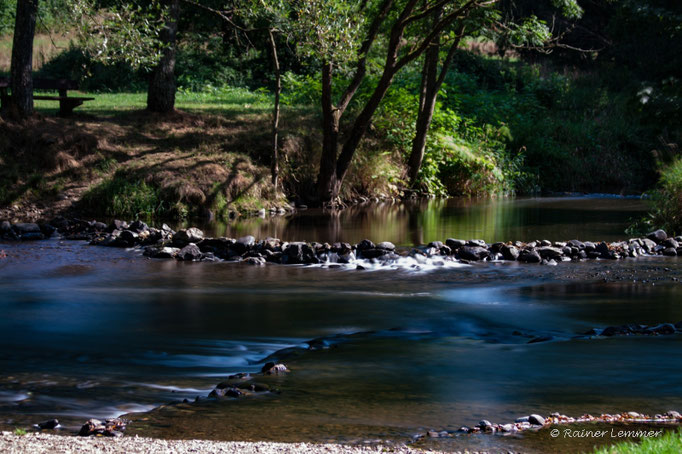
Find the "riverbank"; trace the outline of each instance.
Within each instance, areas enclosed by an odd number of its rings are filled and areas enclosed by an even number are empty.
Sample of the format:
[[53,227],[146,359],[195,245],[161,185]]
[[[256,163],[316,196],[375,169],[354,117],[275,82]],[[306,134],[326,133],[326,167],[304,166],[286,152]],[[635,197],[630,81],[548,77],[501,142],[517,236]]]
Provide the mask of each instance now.
[[74,452],[97,454],[125,453],[129,454],[144,453],[160,453],[171,452],[175,454],[192,453],[225,453],[246,454],[254,453],[263,454],[273,453],[284,454],[293,453],[326,454],[367,454],[381,452],[401,454],[424,454],[432,452],[403,447],[383,446],[362,447],[328,444],[295,443],[247,442],[223,442],[203,440],[166,440],[137,437],[105,438],[79,438],[71,436],[50,435],[42,433],[31,433],[24,435],[16,435],[10,432],[2,432],[0,439],[0,452],[7,454],[69,453]]

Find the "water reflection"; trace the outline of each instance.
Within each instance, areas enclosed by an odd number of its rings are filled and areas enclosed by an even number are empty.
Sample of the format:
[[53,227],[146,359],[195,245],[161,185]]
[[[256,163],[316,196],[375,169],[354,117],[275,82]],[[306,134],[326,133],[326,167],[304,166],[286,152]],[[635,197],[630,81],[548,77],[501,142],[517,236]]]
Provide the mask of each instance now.
[[250,218],[229,223],[218,222],[202,226],[210,235],[236,237],[251,234],[258,238],[275,237],[288,241],[301,240],[325,242],[344,241],[354,243],[366,238],[376,241],[390,241],[403,246],[414,246],[451,237],[466,239],[478,238],[489,242],[514,240],[529,241],[539,239],[559,241],[575,238],[609,241],[623,239],[630,219],[640,217],[646,209],[645,203],[639,200],[612,198],[573,197],[569,198],[529,198],[475,199],[461,198],[409,201],[401,203],[385,203],[353,206],[341,211],[304,210],[287,217]]
[[[253,399],[180,405],[131,416],[130,432],[159,437],[336,441],[351,442],[377,438],[404,441],[418,431],[432,428],[453,430],[484,418],[502,422],[523,414],[559,411],[572,415],[629,410],[654,413],[682,407],[682,335],[585,340],[573,337],[589,328],[628,323],[676,322],[682,319],[682,284],[682,261],[676,258],[642,258],[616,262],[594,261],[546,266],[511,263],[487,263],[417,272],[406,269],[365,272],[298,266],[249,267],[234,263],[192,263],[144,259],[139,252],[89,246],[81,242],[54,241],[2,244],[8,256],[0,262],[0,427],[26,426],[54,416],[73,429],[86,418],[146,410],[156,405],[203,395],[231,372],[258,372],[257,361],[281,349],[305,345],[307,340],[324,336],[333,347],[286,358],[292,373],[270,379],[283,392]],[[354,208],[331,215],[307,210],[289,218],[210,227],[216,234],[355,242],[365,237],[409,245],[450,237],[481,238],[490,241],[509,239],[621,238],[626,221],[642,209],[640,201],[590,199],[529,199],[475,202],[459,200]],[[532,436],[512,442],[499,437],[453,439],[441,449],[479,448],[500,452],[513,445],[526,452]],[[528,344],[526,336],[555,336],[553,342]],[[569,446],[546,445],[539,452],[568,451]]]

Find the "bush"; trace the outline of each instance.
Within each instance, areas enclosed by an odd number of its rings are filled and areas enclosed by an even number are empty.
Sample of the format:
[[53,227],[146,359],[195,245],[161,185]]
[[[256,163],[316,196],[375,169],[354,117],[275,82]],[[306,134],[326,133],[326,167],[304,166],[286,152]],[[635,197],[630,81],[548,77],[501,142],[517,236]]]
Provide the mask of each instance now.
[[670,235],[682,234],[682,158],[677,158],[674,162],[663,170],[657,188],[653,191],[652,198],[653,206],[651,214],[651,222],[654,227],[663,228]]
[[115,173],[113,177],[90,189],[83,197],[81,201],[81,208],[90,214],[96,215],[129,217],[133,218],[144,217],[163,217],[169,214],[169,206],[163,202],[159,189],[152,186],[141,180],[130,180],[127,175],[119,171]]

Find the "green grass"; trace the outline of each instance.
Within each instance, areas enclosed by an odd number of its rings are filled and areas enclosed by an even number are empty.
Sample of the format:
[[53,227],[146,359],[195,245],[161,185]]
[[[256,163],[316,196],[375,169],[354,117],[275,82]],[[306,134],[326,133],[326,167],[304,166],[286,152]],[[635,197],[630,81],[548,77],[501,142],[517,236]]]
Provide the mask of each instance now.
[[[225,87],[209,89],[201,92],[178,91],[176,98],[176,108],[187,112],[220,114],[226,116],[253,115],[270,114],[272,107],[272,97],[264,93],[251,92],[246,89]],[[146,92],[132,93],[102,93],[70,92],[69,96],[79,96],[94,97],[94,100],[85,102],[82,106],[77,107],[74,112],[102,116],[110,116],[124,114],[132,111],[146,109]],[[58,109],[58,102],[52,101],[36,100],[35,104],[36,110],[46,115],[55,115]]]
[[114,216],[125,216],[135,218],[161,216],[166,215],[169,208],[163,201],[158,189],[142,181],[130,181],[124,174],[116,173],[113,177],[92,188],[83,196],[82,204],[90,212],[101,215]]
[[598,449],[594,451],[594,454],[677,454],[682,452],[682,432],[668,432],[659,438],[646,438],[640,443],[628,442],[624,442],[611,446]]
[[25,429],[19,428],[17,428],[14,430],[14,434],[18,436],[23,436],[27,434],[27,432]]

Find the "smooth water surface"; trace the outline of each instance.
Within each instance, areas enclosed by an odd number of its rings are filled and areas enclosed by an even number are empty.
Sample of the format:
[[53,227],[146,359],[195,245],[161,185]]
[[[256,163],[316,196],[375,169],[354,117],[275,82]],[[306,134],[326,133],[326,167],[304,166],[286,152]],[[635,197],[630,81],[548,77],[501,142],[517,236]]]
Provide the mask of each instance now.
[[[485,419],[506,423],[523,414],[560,412],[572,415],[620,411],[659,412],[682,408],[682,336],[595,339],[573,338],[591,328],[626,323],[676,322],[682,320],[682,267],[677,258],[645,258],[616,262],[598,261],[547,266],[494,263],[455,266],[427,271],[404,269],[357,270],[275,265],[255,268],[233,263],[189,263],[143,259],[140,252],[93,247],[80,242],[49,240],[44,242],[0,245],[9,257],[0,260],[0,426],[24,426],[55,417],[74,430],[87,418],[130,414],[129,432],[161,437],[254,440],[365,442],[369,441],[410,442],[414,435],[429,429],[450,430]],[[420,214],[407,205],[344,213],[335,217],[307,212],[288,220],[283,217],[252,230],[231,226],[231,234],[277,235],[285,239],[390,241],[406,246],[449,237],[476,237],[491,241],[514,239],[621,239],[628,219],[642,212],[642,202],[618,199],[535,199],[476,203],[468,205],[437,202]],[[205,395],[231,372],[258,372],[264,358],[276,352],[292,372],[262,380],[282,391],[238,400],[206,401],[152,408]],[[517,449],[561,452],[591,448],[593,441],[578,445],[551,439],[541,432],[517,437],[463,436],[424,445],[444,449]],[[322,337],[330,348],[286,356],[281,350]],[[528,344],[529,338],[551,335],[553,341]]]

